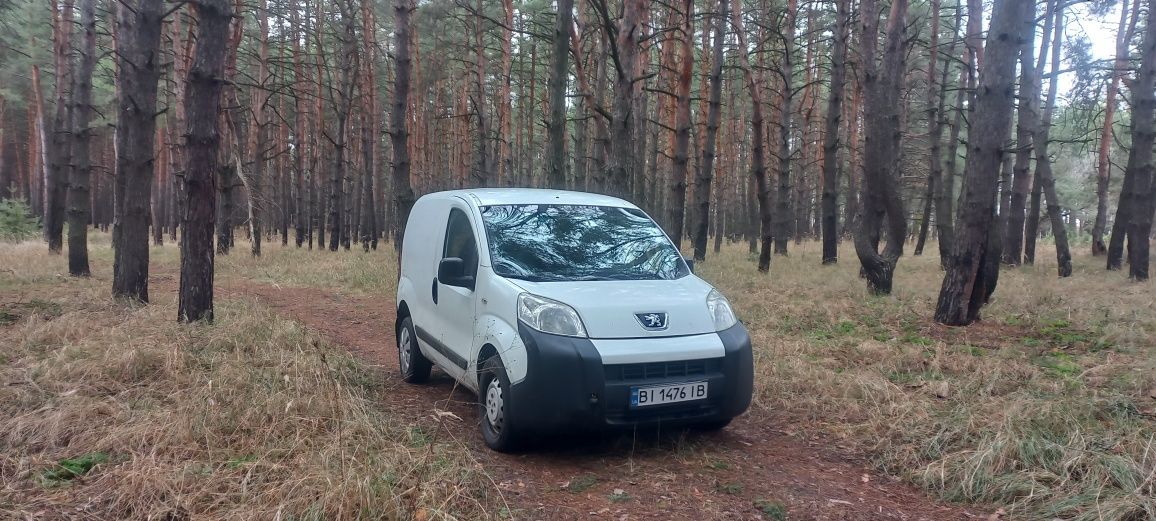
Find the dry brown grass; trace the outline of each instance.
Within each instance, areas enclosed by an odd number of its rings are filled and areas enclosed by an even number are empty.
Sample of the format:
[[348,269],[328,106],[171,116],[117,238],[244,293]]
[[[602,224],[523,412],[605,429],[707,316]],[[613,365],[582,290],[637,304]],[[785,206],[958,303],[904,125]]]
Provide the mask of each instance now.
[[757,349],[757,406],[793,422],[785,430],[819,430],[837,435],[838,444],[864,451],[881,470],[907,478],[948,499],[1004,504],[1012,514],[1033,518],[1156,520],[1156,293],[1153,284],[1132,284],[1120,273],[1104,273],[1098,259],[1077,255],[1075,277],[1055,278],[1054,250],[1040,251],[1041,265],[1003,271],[993,304],[983,311],[984,322],[967,328],[945,328],[930,321],[942,276],[936,256],[904,257],[899,265],[893,297],[869,297],[857,273],[858,264],[848,243],[843,245],[841,265],[822,267],[817,243],[793,247],[790,258],[775,257],[770,276],[757,276],[742,244],[729,247],[719,256],[701,264],[700,273],[726,292],[752,333]]
[[[943,328],[930,320],[942,276],[935,256],[901,258],[893,297],[868,297],[849,243],[843,245],[841,265],[821,267],[818,244],[806,243],[773,260],[771,275],[759,276],[743,245],[730,245],[697,268],[701,275],[725,291],[755,339],[757,365],[756,408],[784,421],[783,430],[825,434],[841,447],[868,456],[877,467],[954,501],[995,503],[1019,518],[1135,521],[1156,516],[1156,285],[1129,283],[1123,274],[1103,272],[1100,261],[1078,251],[1073,278],[1055,278],[1054,252],[1043,245],[1038,266],[1003,271],[994,302],[983,311],[984,322],[967,328]],[[125,479],[142,497],[125,496],[143,515],[178,505],[202,516],[276,514],[273,505],[290,504],[300,513],[348,514],[376,499],[399,508],[433,508],[444,501],[459,512],[495,514],[492,503],[474,504],[462,497],[480,479],[469,462],[448,448],[433,457],[411,446],[405,426],[389,426],[383,414],[364,404],[375,382],[358,383],[367,372],[332,352],[321,361],[310,337],[252,304],[224,303],[220,323],[208,329],[171,327],[172,302],[132,310],[103,299],[107,279],[70,301],[78,283],[57,275],[66,270],[62,259],[45,260],[39,246],[0,247],[0,295],[35,287],[41,300],[66,303],[58,319],[21,318],[18,357],[0,361],[6,379],[51,378],[57,387],[6,386],[0,416],[37,426],[17,452],[4,440],[0,480],[7,484],[20,472],[21,493],[8,501],[27,509],[47,504],[127,508],[106,491]],[[219,277],[391,296],[396,275],[393,249],[328,253],[267,245],[263,259],[251,259],[244,246],[219,261]],[[132,457],[103,466],[67,489],[26,488],[53,462],[94,450]],[[255,416],[215,414],[209,436],[191,436],[189,425],[172,424],[171,395],[189,396],[189,415],[209,416],[208,398],[221,407],[252,401]],[[408,487],[380,479],[384,469],[404,469],[397,475],[445,480],[439,489],[424,489],[416,503],[401,495]],[[329,404],[312,410],[308,426],[276,414],[291,400],[298,404]],[[334,455],[335,426],[347,442],[374,461]],[[153,249],[157,270],[175,272],[176,248]],[[278,378],[285,374],[330,375],[293,383],[297,399]],[[51,447],[37,437],[56,428],[71,434]],[[107,249],[96,247],[94,273],[107,273]],[[84,400],[82,417],[62,416],[71,400]],[[213,470],[207,477],[189,471],[188,459]],[[112,418],[126,426],[116,437],[105,433]],[[193,346],[213,346],[207,363]],[[343,475],[338,461],[362,467]],[[348,398],[323,400],[336,387]],[[156,440],[166,451],[143,450]],[[10,403],[20,403],[20,416],[9,411]],[[52,313],[34,306],[24,314]],[[248,342],[262,349],[237,351]],[[153,398],[129,400],[136,392]],[[251,427],[237,435],[236,424]]]
[[[0,327],[0,518],[173,519],[311,519],[360,518],[383,519],[496,517],[504,504],[466,448],[451,441],[436,441],[436,421],[401,422],[378,405],[385,376],[267,309],[249,301],[218,301],[217,320],[213,325],[177,325],[173,297],[156,291],[151,306],[134,306],[109,299],[107,278],[78,280],[55,276],[63,259],[47,257],[38,247],[0,245],[0,307],[16,317]],[[79,476],[71,476],[63,467],[86,460],[96,465]],[[107,273],[107,252],[96,248],[94,273]]]

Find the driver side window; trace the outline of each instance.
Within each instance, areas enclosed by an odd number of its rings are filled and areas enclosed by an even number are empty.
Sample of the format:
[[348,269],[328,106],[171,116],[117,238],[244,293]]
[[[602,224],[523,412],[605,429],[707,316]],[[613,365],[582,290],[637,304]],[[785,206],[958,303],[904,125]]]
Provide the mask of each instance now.
[[478,255],[477,246],[472,227],[468,218],[462,210],[453,207],[450,212],[443,250],[443,258],[457,257],[462,259],[464,263],[464,274],[469,276],[476,277],[478,268]]

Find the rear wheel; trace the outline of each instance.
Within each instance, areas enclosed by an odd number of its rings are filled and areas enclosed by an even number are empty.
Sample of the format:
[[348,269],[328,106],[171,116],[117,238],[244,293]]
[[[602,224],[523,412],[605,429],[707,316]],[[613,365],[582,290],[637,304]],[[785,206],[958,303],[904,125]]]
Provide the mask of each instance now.
[[509,414],[511,401],[510,384],[504,367],[499,357],[495,355],[486,360],[481,371],[479,402],[480,429],[487,446],[499,452],[512,452],[519,448],[520,436]]
[[402,322],[397,333],[397,342],[399,358],[399,368],[404,381],[410,383],[422,383],[428,380],[431,372],[432,364],[421,352],[418,346],[414,327],[410,318],[406,317]]

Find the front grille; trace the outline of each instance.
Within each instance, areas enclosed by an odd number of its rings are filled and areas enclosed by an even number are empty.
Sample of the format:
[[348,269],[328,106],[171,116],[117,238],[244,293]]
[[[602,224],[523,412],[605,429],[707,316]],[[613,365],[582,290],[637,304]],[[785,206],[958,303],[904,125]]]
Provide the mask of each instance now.
[[717,415],[719,410],[717,406],[712,403],[691,402],[654,406],[653,408],[619,409],[607,411],[606,416],[608,421],[613,424],[630,423],[668,422],[688,421]]
[[703,359],[679,361],[626,364],[608,365],[604,366],[606,381],[611,382],[634,380],[640,380],[661,379],[675,377],[684,377],[703,376],[721,371],[722,358],[713,359]]

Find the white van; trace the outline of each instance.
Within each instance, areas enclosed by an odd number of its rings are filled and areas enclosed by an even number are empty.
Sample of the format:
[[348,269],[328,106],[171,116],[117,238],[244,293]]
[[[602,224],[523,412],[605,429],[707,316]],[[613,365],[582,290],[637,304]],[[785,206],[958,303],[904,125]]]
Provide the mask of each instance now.
[[488,446],[499,451],[513,450],[530,434],[593,426],[668,423],[719,429],[748,408],[752,396],[753,366],[750,339],[725,297],[696,276],[661,228],[636,206],[616,198],[586,193],[530,189],[480,189],[431,193],[415,201],[404,233],[398,289],[396,333],[401,374],[408,383],[427,381],[433,363],[479,395],[481,432]]

